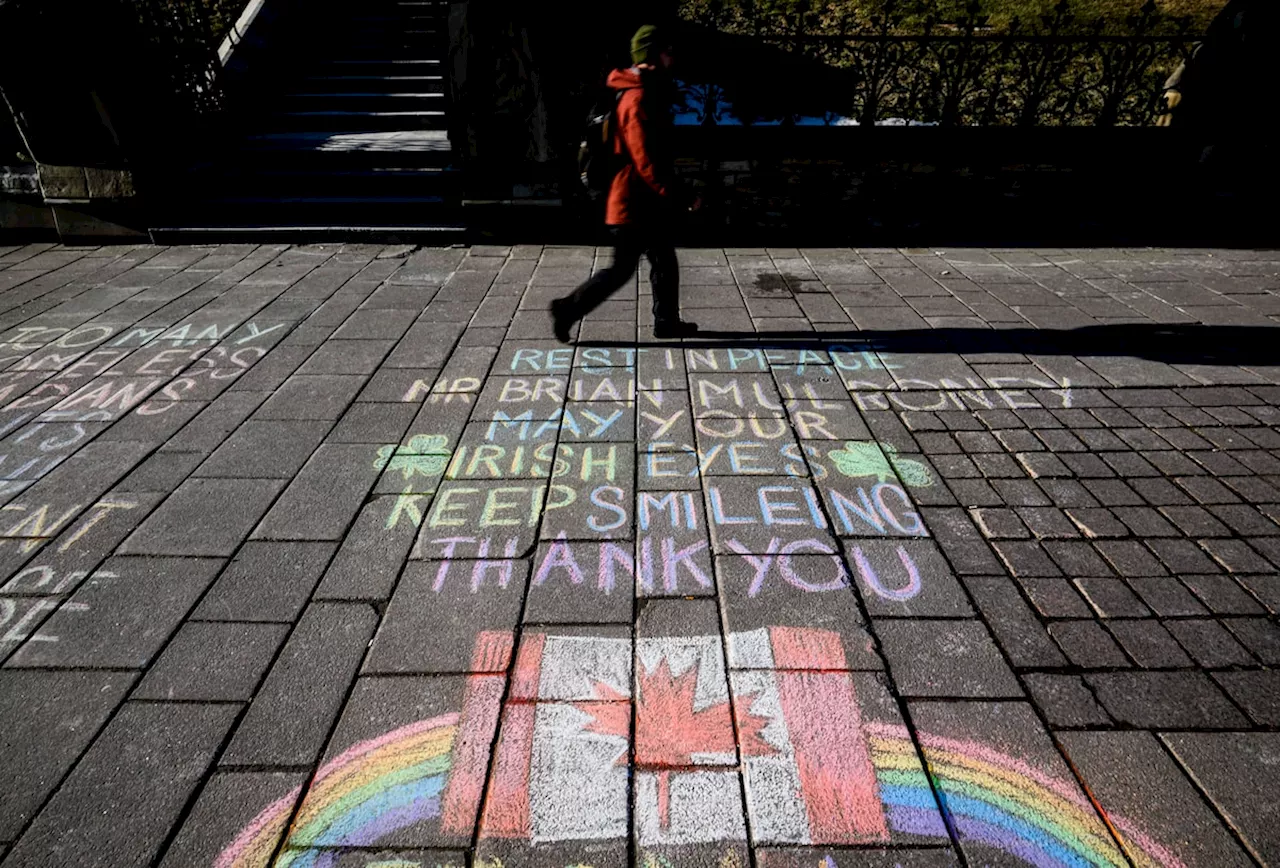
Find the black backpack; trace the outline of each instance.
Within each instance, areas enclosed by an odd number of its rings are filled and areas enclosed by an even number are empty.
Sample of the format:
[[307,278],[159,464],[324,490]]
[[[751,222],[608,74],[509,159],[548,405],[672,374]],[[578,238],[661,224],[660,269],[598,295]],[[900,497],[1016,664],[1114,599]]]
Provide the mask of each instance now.
[[581,182],[589,197],[594,199],[607,194],[614,178],[623,165],[623,161],[614,151],[614,137],[616,130],[616,106],[623,92],[610,90],[601,94],[588,116],[579,150],[578,161]]

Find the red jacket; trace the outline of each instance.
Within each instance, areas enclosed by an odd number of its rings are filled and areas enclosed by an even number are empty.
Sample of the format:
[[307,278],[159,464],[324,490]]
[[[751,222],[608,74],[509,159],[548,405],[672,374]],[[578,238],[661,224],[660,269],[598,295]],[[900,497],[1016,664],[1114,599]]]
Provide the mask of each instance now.
[[650,79],[648,73],[634,69],[616,69],[607,77],[607,86],[621,93],[617,100],[614,151],[625,163],[611,184],[606,209],[606,225],[621,225],[670,219],[672,207],[682,196],[675,176],[670,149],[672,124],[666,89],[661,82]]

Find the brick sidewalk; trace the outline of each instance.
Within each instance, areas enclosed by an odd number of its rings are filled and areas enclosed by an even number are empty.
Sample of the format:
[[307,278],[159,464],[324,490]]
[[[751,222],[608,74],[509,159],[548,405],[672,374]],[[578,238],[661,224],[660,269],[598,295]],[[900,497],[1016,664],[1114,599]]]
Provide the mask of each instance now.
[[418,249],[359,245],[60,248],[0,248],[0,863],[15,866],[643,867],[1280,864],[1280,808],[1273,796],[1280,744],[1280,328],[1280,254],[1205,250],[683,250],[684,313],[710,333],[682,343],[653,341],[643,283],[594,311],[572,348],[551,341],[545,305],[591,273],[593,248]]

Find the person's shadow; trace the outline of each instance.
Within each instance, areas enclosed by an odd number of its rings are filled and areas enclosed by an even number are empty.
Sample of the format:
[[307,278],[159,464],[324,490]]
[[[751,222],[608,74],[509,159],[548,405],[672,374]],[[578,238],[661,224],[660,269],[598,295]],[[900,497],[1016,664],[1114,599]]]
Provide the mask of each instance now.
[[[1188,324],[1114,324],[1065,329],[1021,328],[951,328],[887,330],[803,331],[700,331],[696,337],[678,343],[640,340],[637,345],[709,349],[739,347],[824,350],[843,349],[906,353],[947,353],[954,354],[1009,353],[1095,357],[1133,357],[1170,364],[1253,365],[1280,365],[1280,324],[1274,327]],[[578,347],[616,346],[617,342],[578,341]]]

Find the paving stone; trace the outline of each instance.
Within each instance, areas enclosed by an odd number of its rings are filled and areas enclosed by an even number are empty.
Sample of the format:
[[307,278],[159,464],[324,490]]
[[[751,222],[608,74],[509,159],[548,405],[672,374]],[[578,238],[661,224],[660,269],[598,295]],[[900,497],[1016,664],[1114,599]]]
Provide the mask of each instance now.
[[377,477],[377,468],[370,463],[368,446],[352,444],[323,444],[314,453],[253,532],[256,539],[319,540],[338,540],[344,535]]
[[1244,645],[1260,660],[1267,666],[1280,664],[1280,628],[1272,621],[1262,618],[1231,618],[1223,622],[1237,638]]
[[[818,660],[817,652],[828,647],[822,643],[834,640],[844,658],[839,668],[882,670],[883,666],[866,627],[866,620],[850,587],[852,577],[839,556],[782,556],[777,559],[732,555],[716,559],[716,572],[728,638],[728,659],[731,668],[767,668],[784,665],[793,668],[827,668],[832,664]],[[768,654],[755,653],[760,641],[776,631],[780,642],[795,637],[794,653],[785,663]]]
[[[631,623],[633,602],[637,592],[635,549],[628,543],[598,542],[571,542],[557,540],[540,543],[534,557],[523,621],[530,623]],[[528,564],[521,562],[521,573],[529,569]]]
[[160,397],[144,403],[132,412],[114,423],[97,437],[98,441],[127,441],[161,443],[168,440],[198,414],[208,406],[207,402],[191,400],[161,400],[165,397],[162,389]]
[[199,477],[223,477],[247,479],[292,479],[325,437],[330,427],[328,422],[266,422],[248,421],[233,432],[223,443],[192,475]]
[[935,544],[926,540],[861,540],[843,542],[853,578],[853,583],[866,609],[873,617],[882,616],[942,617],[971,615],[972,610],[960,585]]
[[[767,552],[772,539],[782,546],[811,541],[830,547],[834,541],[816,489],[804,479],[780,476],[747,478],[724,477],[708,481],[705,487],[713,545],[718,553],[730,553],[740,548],[750,552]],[[886,520],[873,509],[860,515],[850,507],[844,506],[846,495],[831,488],[822,490],[844,511],[836,513],[841,534],[874,533],[877,522],[883,527]],[[893,518],[904,528],[914,528],[919,516],[904,512],[900,515],[894,511]],[[891,510],[901,508],[900,504],[888,506],[891,495],[885,494],[886,507]]]
[[715,590],[711,560],[711,549],[700,490],[672,490],[643,490],[636,493],[636,570],[637,594],[643,597],[662,596],[712,596]]
[[297,371],[299,376],[344,374],[371,374],[395,344],[394,340],[335,340],[320,346]]
[[[105,558],[163,498],[162,494],[132,493],[106,495],[90,504],[80,517],[70,522],[57,522],[49,529],[57,535],[41,547],[45,540],[14,538],[0,541],[0,551],[16,559],[11,567],[2,571],[13,576],[0,587],[0,594],[60,595],[72,592],[89,572],[100,564]],[[49,507],[43,505],[36,514],[41,517]]]
[[1015,577],[1047,577],[1060,575],[1060,571],[1047,556],[1041,546],[1036,542],[1003,541],[994,543],[993,547]]
[[115,557],[91,574],[42,626],[40,634],[27,641],[7,663],[8,667],[141,669],[147,667],[213,579],[221,562],[208,559],[146,558]]
[[1081,620],[1077,621],[1057,621],[1049,624],[1048,631],[1074,665],[1087,668],[1127,667],[1128,661],[1120,648],[1098,622]]
[[1280,808],[1274,800],[1257,798],[1255,785],[1257,769],[1274,767],[1280,760],[1280,733],[1166,733],[1161,738],[1215,807],[1238,833],[1253,856],[1264,865],[1280,857]]
[[317,599],[350,599],[387,600],[416,539],[429,498],[417,494],[390,497],[374,497],[362,509],[350,531],[346,534],[315,595]]
[[171,493],[191,474],[205,457],[199,453],[161,452],[153,455],[142,462],[123,480],[114,487],[113,492],[129,494],[139,492]]
[[235,379],[228,388],[229,393],[244,391],[251,392],[269,392],[277,389],[288,380],[314,351],[314,345],[286,345],[276,347],[254,364],[251,369]]
[[1058,541],[1047,541],[1042,545],[1045,551],[1066,575],[1075,577],[1098,576],[1110,576],[1112,571],[1090,543],[1082,541]]
[[[758,343],[635,345],[650,326],[644,274],[585,322],[577,348],[551,342],[544,305],[608,259],[595,247],[221,246],[158,253],[152,247],[80,249],[33,245],[0,252],[0,274],[24,271],[0,300],[2,392],[5,465],[0,563],[0,678],[62,679],[46,693],[18,690],[44,729],[84,710],[88,723],[41,767],[18,789],[25,824],[122,699],[128,676],[100,699],[70,666],[148,666],[136,707],[234,709],[258,693],[202,795],[188,788],[155,841],[120,858],[171,865],[213,863],[257,815],[325,763],[417,722],[461,713],[482,680],[496,702],[512,669],[505,723],[495,742],[492,722],[450,773],[472,766],[467,809],[450,821],[414,820],[390,837],[336,848],[298,824],[286,857],[338,864],[543,865],[954,864],[956,855],[915,750],[980,753],[1021,787],[1054,787],[1054,824],[1074,823],[1100,864],[1125,861],[1024,704],[972,701],[1029,695],[1138,863],[1233,864],[1208,816],[1147,734],[1110,729],[1276,727],[1271,667],[1280,664],[1280,390],[1277,369],[1109,354],[1087,358],[1037,327],[1226,321],[1228,310],[1260,310],[1275,266],[1267,252],[1146,249],[713,249],[681,251],[693,319],[719,330],[757,333]],[[800,769],[808,714],[784,709],[784,686],[821,694],[821,768],[857,768],[840,782],[877,781],[879,806],[837,814],[873,820],[847,838],[818,832],[823,801],[776,769]],[[1062,839],[972,822],[946,771],[937,776],[968,864],[1007,864]],[[685,686],[691,664],[714,678],[698,678],[695,751],[670,753],[683,706],[657,716],[646,707],[664,673]],[[113,422],[67,421],[49,408],[108,383],[153,391]],[[1258,804],[1247,770],[1235,772],[1231,826],[1265,863],[1237,806]],[[525,842],[550,818],[602,836],[593,842]],[[0,853],[35,854],[0,822]],[[145,584],[108,576],[121,561],[145,567]],[[852,336],[847,319],[899,334]],[[574,745],[555,761],[547,726]],[[895,696],[912,697],[911,730],[904,728]],[[760,318],[779,303],[797,316]],[[569,775],[587,743],[594,759]],[[679,843],[714,831],[724,842]],[[804,345],[769,334],[809,333]]]
[[1245,718],[1205,674],[1198,672],[1145,672],[1092,673],[1084,676],[1101,703],[1118,722],[1140,728],[1167,728],[1232,729],[1246,726]]
[[1280,671],[1269,669],[1267,670],[1227,671],[1213,673],[1212,677],[1250,717],[1257,725],[1275,727],[1280,719]]
[[[236,853],[234,846],[241,832],[249,827],[258,815],[272,804],[300,790],[307,778],[305,774],[294,772],[218,772],[207,780],[194,806],[160,864],[172,868],[197,864],[214,864],[226,852]],[[262,850],[273,850],[285,831],[282,817],[276,826],[264,829],[261,841]]]
[[1237,577],[1237,581],[1248,591],[1262,603],[1265,608],[1273,614],[1280,613],[1280,575],[1272,575],[1268,576],[1245,576]]
[[1214,614],[1225,615],[1237,615],[1262,614],[1263,610],[1254,598],[1244,591],[1240,584],[1232,577],[1219,575],[1185,575],[1181,577],[1184,585]]
[[181,485],[138,528],[120,547],[120,553],[150,555],[188,555],[214,557],[229,557],[284,485],[279,481],[242,479],[189,479]]
[[153,450],[154,444],[124,441],[120,442],[94,442],[82,447],[72,456],[30,487],[24,494],[24,501],[54,502],[66,491],[100,493],[111,488]]
[[80,866],[111,866],[123,864],[149,864],[157,855],[234,721],[237,707],[225,705],[129,703],[118,713],[9,854],[5,864],[17,866],[47,865],[50,857]]
[[366,378],[361,375],[322,375],[306,376],[295,373],[282,383],[272,396],[264,402],[254,415],[255,420],[312,420],[333,421],[340,417],[364,384]]
[[959,575],[972,575],[993,574],[1001,571],[999,563],[965,512],[959,509],[922,507],[920,511],[926,525],[943,549]]
[[1015,585],[1006,577],[973,577],[965,580],[965,585],[1007,656],[1015,667],[1053,667],[1066,665],[1066,661],[1028,605],[1023,601]]
[[326,543],[264,542],[250,541],[244,545],[223,571],[192,617],[199,620],[268,621],[291,622],[297,619],[333,553],[334,545]]
[[1043,673],[1029,673],[1023,676],[1023,681],[1035,704],[1044,714],[1051,727],[1107,726],[1112,722],[1081,677],[1076,675],[1062,675]]
[[234,430],[258,408],[268,396],[266,392],[246,391],[226,392],[210,403],[162,447],[162,451],[180,451],[212,453],[230,432]]
[[827,850],[820,848],[801,848],[789,849],[759,848],[755,851],[756,864],[764,868],[799,868],[813,864],[814,860],[821,858],[825,867],[848,868],[855,866],[868,866],[872,868],[941,868],[960,865],[958,857],[949,849],[900,849],[882,850],[861,848],[854,850]]
[[319,756],[332,723],[337,717],[377,624],[375,612],[366,604],[314,603],[305,611],[238,726],[219,763],[224,766],[271,766],[310,765]]
[[[527,561],[448,561],[410,563],[397,585],[365,663],[364,673],[453,673],[473,671],[473,650],[487,633],[512,633],[519,622],[529,566]],[[504,672],[509,663],[509,646],[506,655],[489,657],[479,671]]]
[[[436,678],[410,677],[382,678],[360,677],[340,719],[322,761],[328,776],[355,774],[369,768],[368,750],[389,747],[392,755],[381,757],[381,762],[392,767],[401,778],[424,780],[433,776],[416,768],[413,752],[406,745],[396,750],[396,742],[424,732],[452,741],[450,754],[455,770],[443,799],[449,806],[448,811],[423,811],[417,816],[410,814],[384,828],[375,843],[383,847],[467,846],[471,841],[482,793],[484,775],[496,729],[504,684],[500,676]],[[307,834],[308,821],[334,809],[323,777],[319,777],[303,796],[293,834],[285,843],[290,851],[325,842]],[[418,750],[432,751],[429,742]]]
[[339,422],[326,436],[325,441],[331,443],[360,443],[380,445],[399,442],[407,431],[417,411],[417,407],[413,404],[360,402],[352,405]]
[[233,623],[187,623],[176,635],[133,694],[134,699],[221,701],[248,701],[287,633],[286,625]]
[[[896,702],[875,673],[785,672],[772,676],[767,672],[736,671],[731,674],[735,698],[743,712],[738,718],[740,734],[753,717],[759,724],[779,717],[779,694],[786,694],[791,704],[788,719],[794,722],[790,741],[774,737],[768,741],[807,766],[821,752],[821,762],[829,768],[848,768],[868,762],[858,743],[841,739],[838,727],[822,726],[818,721],[844,719],[847,725],[862,726],[868,734],[871,766],[879,768],[890,765],[900,773],[894,776],[895,784],[918,793],[928,785]],[[806,806],[817,803],[816,792],[798,801],[794,793],[803,790],[776,760],[747,753],[745,760],[745,781],[753,841],[758,844],[782,844],[789,838],[802,837]],[[850,785],[830,795],[847,807],[810,833],[819,842],[890,841],[897,844],[937,843],[944,827],[932,800],[914,800],[911,815],[895,811],[886,816],[878,811],[850,823],[849,810],[868,794],[857,789],[860,779],[850,774]],[[792,790],[782,789],[789,779]],[[807,728],[813,738],[800,734]]]
[[85,672],[0,671],[0,730],[6,734],[0,741],[0,839],[14,840],[25,823],[29,821],[119,704],[136,676],[130,673]]
[[1170,571],[1178,575],[1212,572],[1217,568],[1204,552],[1191,541],[1182,539],[1149,539],[1144,541],[1147,547],[1151,549]]
[[895,683],[903,694],[909,696],[990,697],[1021,697],[1022,691],[981,622],[967,620],[935,621],[922,619],[894,620],[880,619],[875,624],[875,631],[880,640]]
[[[1208,807],[1152,735],[1145,733],[1077,733],[1062,733],[1059,738],[1073,764],[1083,776],[1091,793],[1114,824],[1121,828],[1120,840],[1135,861],[1144,859],[1143,840],[1126,832],[1116,821],[1121,817],[1188,866],[1250,865],[1252,861]],[[1158,788],[1162,798],[1153,800],[1149,797],[1153,785]]]
[[1104,540],[1094,543],[1095,548],[1119,575],[1129,577],[1154,576],[1164,575],[1166,571],[1145,547],[1136,540]]
[[[1038,786],[1050,787],[1059,797],[1051,816],[1062,818],[1070,814],[1076,834],[1086,836],[1095,858],[1110,864],[1123,864],[1124,858],[1029,705],[1021,702],[976,702],[954,703],[914,702],[909,705],[929,774],[942,794],[942,800],[969,864],[983,865],[1015,864],[1025,858],[1021,855],[1032,842],[1045,843],[1044,831],[1013,832],[1011,822],[1009,834],[991,834],[987,824],[994,817],[988,810],[970,807],[967,798],[974,790],[968,770],[980,755],[985,766],[1004,769],[1001,778],[1032,792]],[[1031,809],[1033,815],[1047,820],[1048,808],[1019,808],[1019,814]]]
[[1255,573],[1271,571],[1275,568],[1242,540],[1218,540],[1202,540],[1201,545],[1223,568],[1232,573]]
[[1253,656],[1232,637],[1231,633],[1216,621],[1205,619],[1174,619],[1167,622],[1168,628],[1201,668],[1218,668],[1235,665],[1256,665]]
[[1099,617],[1106,618],[1124,617],[1141,618],[1150,614],[1148,609],[1122,580],[1111,578],[1081,578],[1074,581],[1075,585],[1093,608]]
[[[547,484],[541,480],[489,482],[445,481],[424,516],[411,558],[477,556],[482,545],[487,555],[508,558],[531,556],[537,537],[537,533],[547,494]],[[576,491],[556,490],[557,504],[577,497]],[[460,534],[476,532],[484,535],[464,536]]]
[[1109,621],[1107,627],[1127,653],[1142,668],[1166,668],[1189,667],[1193,664],[1174,637],[1170,635],[1169,629],[1176,629],[1182,622],[1174,620],[1162,624],[1154,619],[1126,619]]

